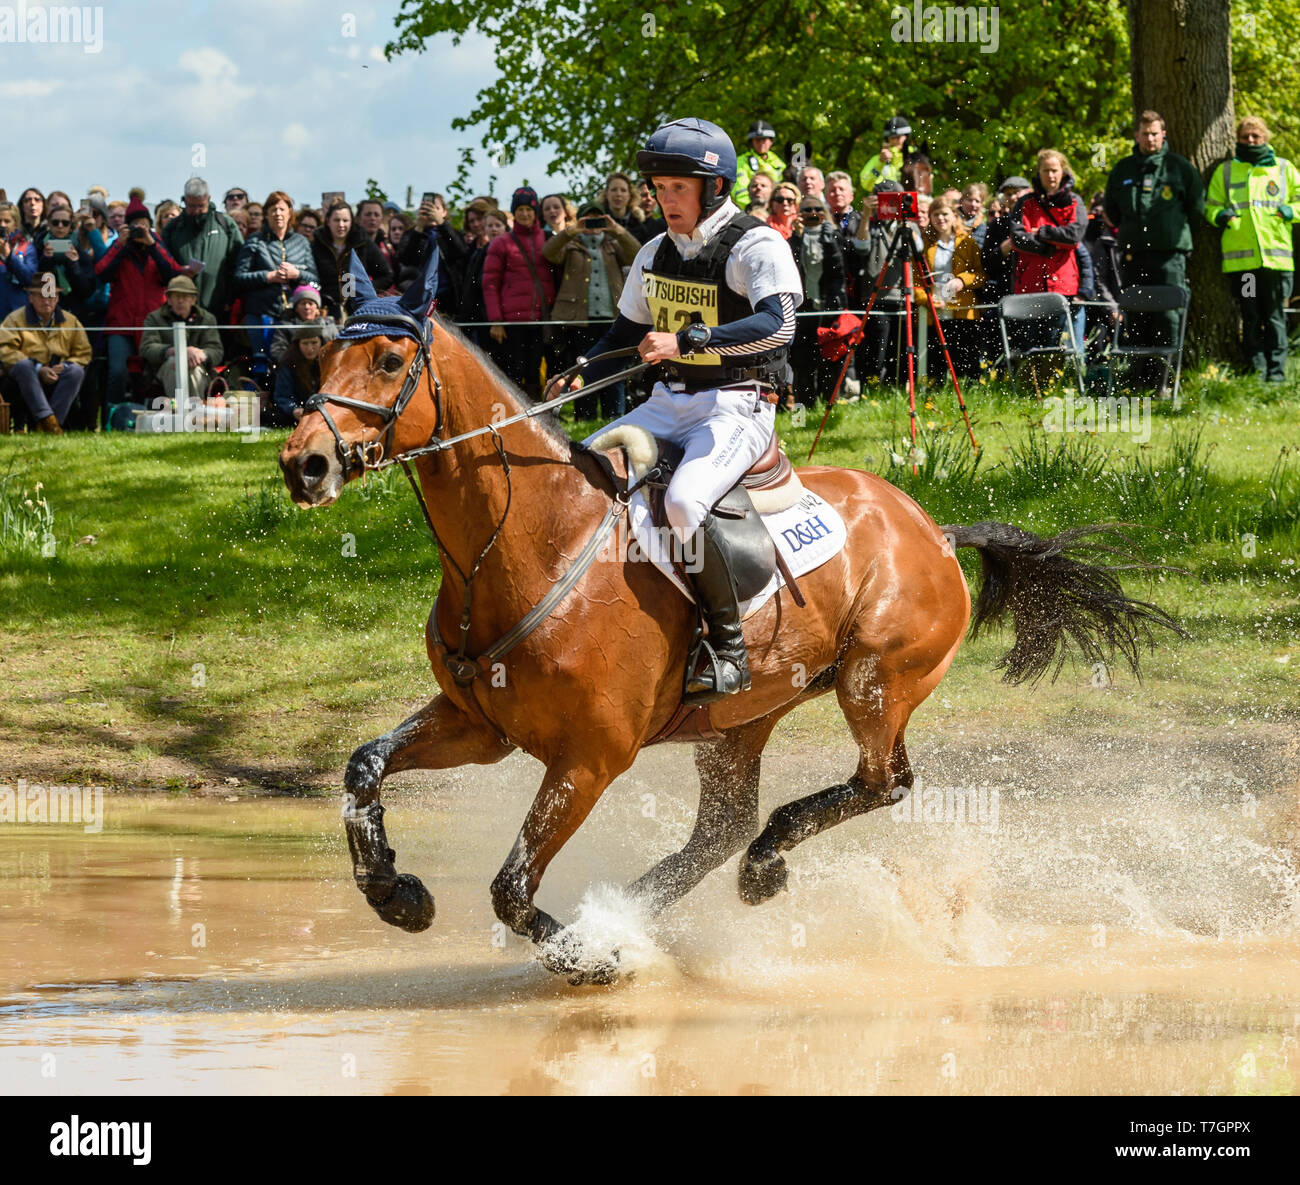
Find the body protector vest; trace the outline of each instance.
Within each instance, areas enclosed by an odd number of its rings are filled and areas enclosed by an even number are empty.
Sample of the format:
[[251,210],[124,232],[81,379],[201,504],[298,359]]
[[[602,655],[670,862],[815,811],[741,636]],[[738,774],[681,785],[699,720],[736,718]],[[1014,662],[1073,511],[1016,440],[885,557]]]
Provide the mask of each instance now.
[[[725,225],[692,260],[683,259],[671,237],[666,233],[655,254],[650,268],[642,273],[646,296],[652,314],[654,331],[676,333],[697,321],[713,328],[746,318],[754,314],[749,299],[734,292],[724,280],[727,259],[740,238],[751,229],[766,224],[751,216],[741,213]],[[787,351],[785,347],[760,353],[722,355],[700,351],[688,357],[672,359],[666,368],[672,377],[692,388],[705,389],[748,380],[772,383],[783,375]]]

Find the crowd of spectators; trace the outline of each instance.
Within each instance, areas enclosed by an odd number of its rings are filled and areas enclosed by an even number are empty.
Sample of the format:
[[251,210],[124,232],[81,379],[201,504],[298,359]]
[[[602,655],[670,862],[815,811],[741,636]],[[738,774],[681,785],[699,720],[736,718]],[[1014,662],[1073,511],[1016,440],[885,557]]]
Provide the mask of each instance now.
[[[271,421],[293,424],[319,376],[319,353],[346,315],[347,277],[354,252],[378,293],[399,293],[420,273],[434,246],[439,252],[438,306],[520,386],[537,396],[545,375],[569,365],[596,341],[613,315],[638,247],[666,229],[649,180],[614,171],[597,194],[582,200],[520,186],[507,204],[479,195],[455,216],[443,194],[427,193],[413,214],[377,198],[351,205],[338,193],[316,209],[276,189],[259,204],[234,185],[217,204],[202,177],[186,181],[180,201],[163,200],[151,211],[139,189],[116,201],[98,186],[76,205],[64,192],[27,188],[13,204],[0,194],[0,368],[37,426],[56,433],[75,400],[94,351],[104,359],[106,403],[125,401],[133,358],[168,391],[177,382],[170,326],[187,322],[189,389],[198,397],[222,392],[224,364],[260,350],[269,360],[262,377]],[[1292,291],[1291,225],[1300,206],[1300,171],[1268,148],[1269,130],[1256,118],[1240,122],[1235,157],[1212,172],[1209,189],[1191,164],[1168,148],[1162,117],[1145,111],[1135,126],[1134,151],[1112,170],[1105,189],[1085,204],[1063,152],[1040,150],[1029,177],[1009,176],[992,192],[981,182],[921,195],[916,216],[904,228],[933,278],[932,301],[959,375],[976,376],[1001,350],[993,306],[1010,294],[1056,292],[1072,303],[1074,348],[1083,352],[1088,327],[1108,329],[1119,293],[1131,284],[1185,284],[1193,228],[1205,220],[1223,232],[1223,264],[1243,321],[1243,367],[1268,380],[1282,380],[1288,344],[1283,309]],[[806,162],[789,166],[775,151],[776,129],[758,119],[740,152],[732,201],[787,240],[804,287],[785,407],[827,397],[840,367],[825,357],[816,332],[878,295],[843,391],[852,399],[866,382],[897,382],[903,367],[899,313],[906,299],[897,220],[882,216],[880,195],[899,191],[929,165],[909,148],[909,123],[895,116],[858,179]],[[618,387],[577,406],[582,416],[622,414],[629,394]],[[1176,316],[1164,313],[1134,324],[1155,344],[1172,340]],[[923,306],[928,295],[918,284],[910,296]]]

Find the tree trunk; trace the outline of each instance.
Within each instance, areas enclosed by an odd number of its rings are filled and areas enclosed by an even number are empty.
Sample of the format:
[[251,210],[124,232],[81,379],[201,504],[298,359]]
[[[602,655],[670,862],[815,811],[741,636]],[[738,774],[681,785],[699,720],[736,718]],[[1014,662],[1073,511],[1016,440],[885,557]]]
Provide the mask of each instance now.
[[[1228,0],[1128,0],[1134,114],[1153,108],[1164,117],[1171,149],[1189,158],[1206,179],[1230,155],[1236,140],[1231,66],[1230,7]],[[1194,228],[1194,250],[1188,266],[1188,282],[1192,297],[1188,335],[1188,362],[1195,363],[1212,357],[1235,360],[1237,352],[1237,315],[1221,273],[1220,231],[1206,223]]]

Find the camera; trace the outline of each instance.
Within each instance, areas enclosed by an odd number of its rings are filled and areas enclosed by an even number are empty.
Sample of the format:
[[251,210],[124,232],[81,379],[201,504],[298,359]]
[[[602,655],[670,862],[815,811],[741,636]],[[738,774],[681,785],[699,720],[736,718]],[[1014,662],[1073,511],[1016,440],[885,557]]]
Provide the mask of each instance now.
[[147,239],[150,233],[148,228],[143,226],[132,226],[129,231],[129,238],[135,240],[142,241]]
[[919,196],[917,191],[896,191],[877,194],[877,217],[882,220],[916,219],[919,212]]
[[596,230],[603,229],[605,224],[603,216],[597,217],[588,216],[582,220],[582,224],[585,229],[592,230]]

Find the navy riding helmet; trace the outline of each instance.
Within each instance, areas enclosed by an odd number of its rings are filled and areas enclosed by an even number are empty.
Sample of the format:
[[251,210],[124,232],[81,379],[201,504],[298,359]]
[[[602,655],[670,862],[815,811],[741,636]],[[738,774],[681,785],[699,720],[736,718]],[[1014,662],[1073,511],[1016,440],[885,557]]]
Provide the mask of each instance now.
[[[637,170],[641,177],[648,179],[654,175],[700,177],[706,179],[701,205],[702,216],[706,216],[727,200],[730,190],[736,179],[737,161],[735,149],[728,135],[716,124],[697,118],[684,118],[662,125],[647,140],[645,148],[636,154]],[[720,194],[713,194],[709,179],[722,177],[726,182]]]

